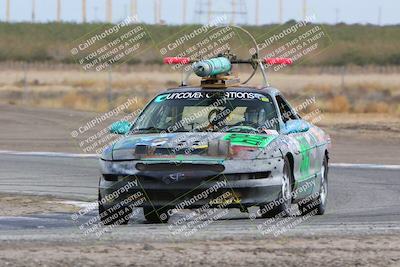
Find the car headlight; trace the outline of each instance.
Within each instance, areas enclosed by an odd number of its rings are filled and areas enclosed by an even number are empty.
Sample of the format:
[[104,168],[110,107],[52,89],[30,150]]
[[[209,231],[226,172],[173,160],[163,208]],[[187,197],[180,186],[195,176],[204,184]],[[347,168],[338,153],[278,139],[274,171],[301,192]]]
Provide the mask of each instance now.
[[112,153],[112,146],[108,146],[108,147],[104,149],[101,155],[101,159],[104,160],[109,161],[113,160]]

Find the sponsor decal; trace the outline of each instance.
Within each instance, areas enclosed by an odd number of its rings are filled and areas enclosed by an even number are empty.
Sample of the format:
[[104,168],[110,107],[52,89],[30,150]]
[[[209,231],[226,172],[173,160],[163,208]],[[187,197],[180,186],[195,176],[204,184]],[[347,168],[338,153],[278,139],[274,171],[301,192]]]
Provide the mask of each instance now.
[[300,168],[301,178],[304,179],[310,176],[310,146],[306,139],[302,136],[297,138],[298,141],[300,146],[300,151],[301,157]]
[[275,139],[275,136],[269,136],[259,135],[240,133],[231,133],[233,134],[228,134],[223,137],[223,140],[228,141],[233,145],[241,146],[245,146],[262,148],[266,147],[271,141]]
[[247,92],[227,91],[219,95],[218,92],[180,92],[165,94],[157,96],[153,102],[158,103],[162,102],[166,100],[178,100],[183,99],[187,100],[196,99],[208,99],[220,97],[224,97],[228,99],[234,99],[251,100],[256,99],[265,102],[270,102],[269,98],[259,93]]

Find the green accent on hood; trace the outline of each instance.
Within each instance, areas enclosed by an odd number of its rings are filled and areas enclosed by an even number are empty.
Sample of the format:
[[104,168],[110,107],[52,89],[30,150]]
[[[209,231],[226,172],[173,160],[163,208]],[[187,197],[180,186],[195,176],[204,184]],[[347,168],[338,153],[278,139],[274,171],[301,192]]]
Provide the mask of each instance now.
[[224,136],[222,140],[229,141],[230,141],[231,145],[246,146],[253,147],[264,148],[272,141],[276,138],[276,136],[264,135],[251,134],[241,133],[231,133]]

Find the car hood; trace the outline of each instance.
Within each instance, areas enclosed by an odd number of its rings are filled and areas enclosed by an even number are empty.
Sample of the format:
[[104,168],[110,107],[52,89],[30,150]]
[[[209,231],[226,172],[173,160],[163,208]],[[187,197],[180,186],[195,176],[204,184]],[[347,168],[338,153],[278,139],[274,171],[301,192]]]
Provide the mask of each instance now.
[[181,161],[188,160],[193,161],[197,160],[202,161],[233,159],[255,159],[260,154],[264,154],[263,151],[270,143],[278,137],[278,134],[258,134],[213,132],[207,133],[202,132],[196,133],[141,134],[136,134],[125,137],[118,141],[114,144],[111,151],[113,160],[132,160],[136,159],[145,160],[174,160]]

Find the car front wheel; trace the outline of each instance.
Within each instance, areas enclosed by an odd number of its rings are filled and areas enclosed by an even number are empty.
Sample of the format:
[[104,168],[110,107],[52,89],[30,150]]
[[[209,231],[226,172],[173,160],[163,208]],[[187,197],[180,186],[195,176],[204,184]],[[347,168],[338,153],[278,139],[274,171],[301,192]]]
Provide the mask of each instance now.
[[323,215],[325,212],[327,203],[328,189],[328,161],[327,157],[324,157],[324,160],[322,164],[320,174],[321,172],[321,179],[320,188],[317,197],[309,201],[302,204],[299,204],[299,209],[302,215],[309,213],[314,210],[315,214],[318,215]]
[[282,187],[280,197],[274,202],[267,203],[266,205],[260,207],[260,213],[263,218],[272,218],[277,216],[282,217],[286,216],[290,216],[291,212],[290,212],[292,201],[292,173],[290,163],[288,159],[284,157],[284,165],[282,175]]

